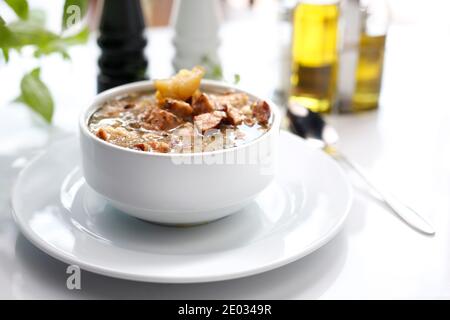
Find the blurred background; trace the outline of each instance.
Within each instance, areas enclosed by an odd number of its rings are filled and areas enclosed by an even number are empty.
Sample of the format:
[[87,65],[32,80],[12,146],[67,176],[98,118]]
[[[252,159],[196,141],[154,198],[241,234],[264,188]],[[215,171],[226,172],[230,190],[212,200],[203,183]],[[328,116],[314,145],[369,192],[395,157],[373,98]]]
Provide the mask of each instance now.
[[[414,23],[431,23],[449,27],[450,25],[446,13],[450,7],[449,1],[443,0],[386,0],[391,8],[393,24]],[[293,6],[298,1],[292,0],[220,0],[223,16],[225,22],[229,21],[253,18],[264,13],[270,15],[276,15],[278,6]],[[168,26],[170,22],[170,13],[175,0],[142,0],[141,2],[146,19],[147,26],[152,27]],[[48,24],[56,31],[60,29],[61,12],[63,8],[64,0],[55,0],[50,3],[44,0],[29,0],[30,8],[42,9],[46,11],[48,15]],[[10,17],[14,14],[8,11],[5,4],[1,3],[1,10],[3,17]],[[95,11],[96,5],[101,0],[90,0],[91,4],[91,10]]]
[[[447,91],[450,49],[450,21],[447,16],[450,11],[450,0],[385,0],[389,10],[389,23],[387,31],[379,105],[381,112],[386,101],[392,101],[390,108],[399,113],[414,106],[442,104],[442,97],[433,93]],[[292,73],[291,59],[293,40],[293,9],[299,1],[285,0],[218,0],[219,9],[218,48],[219,77],[226,81],[233,82],[238,78],[239,86],[274,100],[284,107],[289,92]],[[55,102],[54,123],[56,127],[71,131],[77,129],[75,120],[80,106],[88,103],[97,92],[98,59],[100,52],[97,42],[103,0],[91,0],[85,20],[91,30],[87,43],[67,48],[71,61],[64,60],[58,55],[45,55],[36,60],[26,47],[21,54],[11,50],[9,62],[0,61],[0,110],[3,119],[13,119],[3,124],[4,131],[14,124],[16,136],[20,136],[20,128],[29,129],[31,124],[38,128],[46,127],[23,106],[13,101],[20,93],[20,84],[22,76],[36,66],[41,67],[41,78],[48,86]],[[146,27],[145,34],[148,42],[144,54],[148,62],[147,77],[152,78],[169,77],[175,70],[173,62],[175,54],[174,40],[175,36],[173,7],[176,1],[168,0],[142,0],[141,5]],[[65,0],[29,0],[29,8],[41,10],[46,14],[45,27],[56,33],[61,33],[61,21]],[[1,0],[0,7],[1,16],[8,23],[18,17]],[[411,92],[421,93],[412,98]],[[4,147],[14,142],[3,142]]]

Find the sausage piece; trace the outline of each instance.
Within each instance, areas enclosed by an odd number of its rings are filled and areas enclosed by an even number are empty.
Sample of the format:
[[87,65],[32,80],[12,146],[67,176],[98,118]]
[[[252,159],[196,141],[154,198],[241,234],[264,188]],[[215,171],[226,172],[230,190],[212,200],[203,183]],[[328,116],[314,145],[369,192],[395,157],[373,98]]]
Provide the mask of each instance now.
[[267,102],[260,100],[262,101],[255,102],[252,107],[253,116],[254,116],[259,124],[263,125],[267,125],[271,114],[271,111],[269,106]]
[[193,109],[191,105],[186,102],[180,100],[170,99],[166,99],[164,104],[164,108],[176,115],[183,118],[189,116],[193,113]]
[[109,135],[106,131],[105,129],[101,128],[97,131],[97,137],[98,137],[103,140],[107,141],[109,137]]
[[217,127],[220,123],[226,116],[226,113],[222,111],[213,111],[215,112],[201,114],[194,117],[194,123],[196,127],[197,127],[199,131],[204,132],[210,129]]
[[173,129],[183,123],[182,119],[181,119],[172,113],[158,108],[153,108],[149,112],[144,119],[145,123],[143,123],[143,127],[147,129],[152,130],[160,131]]
[[149,141],[148,143],[152,149],[154,151],[162,153],[168,153],[170,150],[170,145],[162,141]]
[[248,104],[248,98],[247,94],[243,93],[235,93],[231,92],[223,95],[215,95],[211,96],[211,100],[215,103],[217,107],[229,105],[239,109],[243,107]]
[[135,148],[140,150],[143,151],[148,151],[148,145],[144,143],[139,143],[134,145]]
[[227,106],[226,104],[226,109],[227,119],[231,124],[236,126],[237,125],[241,124],[243,120],[243,116],[239,110],[239,109],[236,108],[228,104]]
[[215,109],[214,103],[211,100],[206,94],[202,93],[192,101],[193,113],[195,115],[197,115],[205,113],[213,112]]

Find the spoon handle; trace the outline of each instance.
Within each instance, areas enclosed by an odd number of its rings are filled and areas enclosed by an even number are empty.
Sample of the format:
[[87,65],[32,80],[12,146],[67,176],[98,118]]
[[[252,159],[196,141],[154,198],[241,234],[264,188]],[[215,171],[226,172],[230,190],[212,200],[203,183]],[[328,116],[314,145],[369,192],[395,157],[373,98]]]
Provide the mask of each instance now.
[[422,216],[410,207],[399,200],[395,196],[390,193],[385,191],[381,188],[377,186],[373,180],[369,178],[368,174],[359,165],[340,153],[339,153],[334,156],[343,162],[362,178],[373,191],[379,195],[379,196],[390,209],[400,217],[403,221],[416,230],[428,235],[434,235],[435,233],[433,226]]

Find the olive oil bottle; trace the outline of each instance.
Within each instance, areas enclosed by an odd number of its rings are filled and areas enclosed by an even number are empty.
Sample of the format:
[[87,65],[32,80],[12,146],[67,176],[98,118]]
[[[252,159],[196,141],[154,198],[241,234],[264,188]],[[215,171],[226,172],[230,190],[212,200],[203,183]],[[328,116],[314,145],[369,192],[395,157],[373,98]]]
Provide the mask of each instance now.
[[340,67],[338,78],[339,111],[346,112],[353,112],[374,109],[378,107],[382,78],[387,27],[389,18],[385,0],[368,1],[356,0],[347,0],[342,12],[344,23],[343,34],[342,38],[343,44],[339,57]]
[[[384,60],[386,36],[386,27],[378,27],[375,31],[369,24],[372,22],[370,18],[371,13],[369,7],[363,7],[363,21],[359,43],[359,53],[358,62],[355,75],[356,82],[355,91],[352,98],[352,111],[357,111],[373,109],[378,107],[379,95],[380,95],[382,75]],[[377,22],[382,24],[382,21]]]
[[293,16],[292,53],[291,88],[289,98],[289,103],[298,103],[316,112],[330,112],[336,100],[336,85],[338,54],[339,0],[303,0],[298,3],[294,9]]

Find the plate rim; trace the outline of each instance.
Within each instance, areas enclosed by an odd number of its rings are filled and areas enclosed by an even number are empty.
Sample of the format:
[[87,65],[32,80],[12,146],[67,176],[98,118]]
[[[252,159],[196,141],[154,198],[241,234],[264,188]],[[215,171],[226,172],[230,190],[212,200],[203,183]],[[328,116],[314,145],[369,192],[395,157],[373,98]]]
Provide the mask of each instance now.
[[299,252],[289,257],[280,259],[274,259],[268,263],[256,268],[241,271],[232,273],[226,273],[204,276],[200,275],[196,276],[170,276],[135,274],[127,272],[123,272],[106,266],[98,266],[98,264],[90,263],[80,260],[61,249],[48,243],[31,230],[27,225],[20,217],[16,209],[17,197],[17,187],[18,183],[27,172],[29,168],[47,154],[52,146],[67,140],[74,140],[74,137],[64,138],[50,145],[33,157],[19,173],[16,178],[11,189],[11,214],[17,226],[26,239],[39,249],[55,259],[71,265],[77,265],[83,270],[97,274],[121,279],[144,282],[159,283],[204,283],[222,281],[236,279],[259,274],[279,268],[302,258],[306,256],[325,245],[336,236],[343,227],[351,208],[353,201],[353,189],[349,180],[343,169],[332,159],[319,150],[315,150],[309,146],[305,144],[304,139],[282,129],[280,135],[288,135],[297,139],[313,152],[319,154],[338,171],[345,185],[348,196],[346,201],[345,208],[337,221],[327,233],[316,239]]

